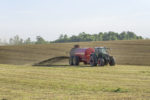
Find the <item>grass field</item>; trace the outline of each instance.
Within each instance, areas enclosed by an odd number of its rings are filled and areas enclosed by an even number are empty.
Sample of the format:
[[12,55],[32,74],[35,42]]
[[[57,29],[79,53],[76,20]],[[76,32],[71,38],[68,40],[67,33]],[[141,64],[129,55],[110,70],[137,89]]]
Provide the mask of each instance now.
[[15,46],[0,46],[0,63],[3,64],[17,64],[24,65],[28,64],[33,65],[31,64],[37,63],[44,60],[58,56],[69,56],[69,52],[72,47],[76,44],[78,44],[82,47],[95,47],[104,46],[110,48],[112,48],[111,54],[115,57],[117,64],[130,65],[150,65],[150,40],[130,40],[126,41],[109,41],[91,42],[86,42],[68,43],[58,43],[42,45],[33,45]]
[[23,65],[10,65],[0,64],[0,99],[7,100],[149,100],[150,98],[150,66],[117,65],[118,66],[112,67],[108,66],[104,67],[95,67],[81,66],[77,67],[69,66],[65,66],[43,67],[39,67]]
[[[61,100],[150,100],[150,40],[131,40],[129,41],[112,41],[90,42],[68,43],[58,43],[42,45],[34,45],[12,46],[0,46],[0,100]],[[117,64],[115,67],[108,66],[102,67],[94,67],[86,66],[81,64],[77,67],[71,66],[68,65],[68,60],[63,60],[60,63],[59,61],[48,67],[31,66],[34,64],[47,59],[59,56],[69,56],[69,51],[75,44],[79,44],[82,47],[95,47],[104,46],[112,49],[111,54],[115,57]]]

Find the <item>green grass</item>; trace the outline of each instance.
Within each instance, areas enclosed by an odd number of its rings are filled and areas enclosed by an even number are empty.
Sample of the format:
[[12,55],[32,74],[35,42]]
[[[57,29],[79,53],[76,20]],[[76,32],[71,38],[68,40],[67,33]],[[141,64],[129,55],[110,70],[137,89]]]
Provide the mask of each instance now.
[[1,63],[0,68],[0,99],[11,100],[149,100],[150,96],[150,66],[134,66],[122,65],[118,65],[114,67],[107,66],[105,67],[80,67],[66,66],[45,67],[25,66],[8,65],[2,65]]

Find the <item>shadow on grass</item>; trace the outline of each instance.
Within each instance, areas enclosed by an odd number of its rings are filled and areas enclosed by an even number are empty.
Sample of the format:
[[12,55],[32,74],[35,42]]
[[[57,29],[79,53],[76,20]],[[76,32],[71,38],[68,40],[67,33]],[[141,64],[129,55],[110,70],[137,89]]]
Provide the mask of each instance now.
[[125,93],[130,91],[128,89],[118,88],[112,88],[114,89],[108,88],[103,88],[102,91],[104,92],[108,92],[121,93]]
[[76,66],[64,65],[33,65],[31,66],[44,67],[76,67],[80,68],[81,67],[91,67],[93,66],[87,65],[82,65]]

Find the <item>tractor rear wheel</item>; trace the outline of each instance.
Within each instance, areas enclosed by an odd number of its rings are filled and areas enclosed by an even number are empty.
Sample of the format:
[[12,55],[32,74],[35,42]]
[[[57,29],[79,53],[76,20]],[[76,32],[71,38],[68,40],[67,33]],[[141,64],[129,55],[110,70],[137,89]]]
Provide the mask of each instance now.
[[73,59],[73,65],[78,66],[79,64],[79,57],[78,56],[74,56]]
[[103,58],[99,58],[98,61],[98,66],[104,66],[104,59]]
[[93,66],[97,66],[97,59],[95,54],[93,54],[92,56],[91,54],[90,61],[90,65]]
[[113,57],[111,55],[109,63],[111,67],[112,66],[115,66],[115,61]]

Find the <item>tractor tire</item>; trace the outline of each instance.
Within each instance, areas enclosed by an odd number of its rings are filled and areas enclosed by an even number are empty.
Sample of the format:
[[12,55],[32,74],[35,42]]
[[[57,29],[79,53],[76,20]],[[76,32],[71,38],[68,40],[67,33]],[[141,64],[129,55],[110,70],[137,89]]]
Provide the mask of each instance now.
[[78,56],[74,56],[73,59],[73,65],[78,66],[79,64],[79,57]]
[[106,59],[104,59],[104,65],[108,65],[109,61]]
[[104,63],[104,59],[103,58],[99,58],[98,61],[98,66],[104,66],[105,64]]
[[115,61],[113,57],[111,55],[109,63],[111,67],[112,66],[115,66]]
[[90,65],[93,66],[97,66],[97,58],[95,54],[94,54],[90,56]]
[[69,59],[69,65],[71,65],[72,67],[73,63],[73,57],[72,55]]

